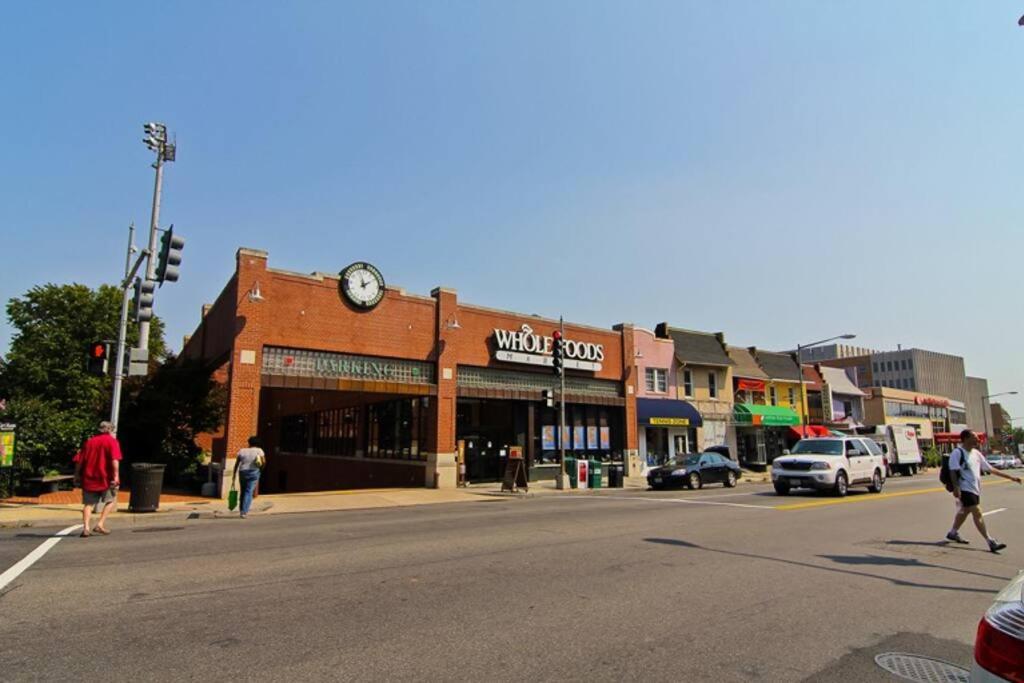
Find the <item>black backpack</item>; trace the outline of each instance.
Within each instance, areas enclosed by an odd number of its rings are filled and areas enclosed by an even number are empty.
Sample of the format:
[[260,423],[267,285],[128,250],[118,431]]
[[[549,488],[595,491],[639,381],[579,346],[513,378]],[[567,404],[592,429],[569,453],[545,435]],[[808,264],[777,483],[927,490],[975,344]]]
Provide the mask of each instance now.
[[[949,466],[950,455],[942,455],[939,477],[940,481],[945,487],[947,491],[952,492],[953,488],[951,474]],[[961,448],[958,447],[952,452],[961,451],[961,469],[963,466],[963,452]]]

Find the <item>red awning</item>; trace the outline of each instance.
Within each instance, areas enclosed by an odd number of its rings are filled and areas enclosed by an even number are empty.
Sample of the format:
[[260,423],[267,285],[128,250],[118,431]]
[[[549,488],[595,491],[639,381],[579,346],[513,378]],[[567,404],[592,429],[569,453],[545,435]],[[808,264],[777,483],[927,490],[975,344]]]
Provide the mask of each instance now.
[[739,378],[736,381],[736,391],[746,391],[765,392],[766,386],[766,382],[762,380],[747,379]]
[[790,427],[790,435],[796,438],[804,438],[804,429],[806,428],[807,437],[825,437],[831,435],[831,431],[822,425],[809,425]]
[[[960,434],[957,432],[935,432],[933,435],[936,443],[945,444],[945,443],[954,444],[959,443],[960,439]],[[974,432],[979,441],[983,443],[987,442],[987,435],[981,432]]]

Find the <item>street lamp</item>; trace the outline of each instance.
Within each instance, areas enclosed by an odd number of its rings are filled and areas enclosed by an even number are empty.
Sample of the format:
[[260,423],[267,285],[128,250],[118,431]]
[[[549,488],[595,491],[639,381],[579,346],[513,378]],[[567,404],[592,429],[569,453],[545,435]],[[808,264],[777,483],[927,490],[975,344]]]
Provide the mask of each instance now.
[[807,344],[797,344],[797,359],[799,378],[803,410],[801,416],[802,438],[807,438],[807,415],[808,411],[807,398],[807,393],[803,385],[802,354],[803,349],[809,348],[825,344],[832,341],[853,339],[857,336],[854,334],[843,334]]
[[[1019,391],[1013,390],[1014,391],[1001,392],[996,394],[984,395],[981,398],[983,410],[984,423],[985,427],[986,442],[988,441],[989,433],[988,431],[989,427],[989,414],[991,407],[987,411],[984,407],[984,401],[991,398],[1008,395],[1017,395]],[[991,446],[988,447],[991,453]],[[1024,17],[1022,17],[1022,21],[1024,21]]]

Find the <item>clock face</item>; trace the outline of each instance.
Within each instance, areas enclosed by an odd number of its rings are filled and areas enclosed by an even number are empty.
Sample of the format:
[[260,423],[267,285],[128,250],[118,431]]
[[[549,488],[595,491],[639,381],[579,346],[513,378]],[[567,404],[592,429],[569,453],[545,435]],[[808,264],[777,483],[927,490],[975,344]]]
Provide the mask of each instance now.
[[345,298],[353,305],[361,309],[370,309],[377,305],[383,298],[385,290],[385,282],[379,270],[372,265],[364,262],[356,262],[345,268],[340,274],[340,287]]

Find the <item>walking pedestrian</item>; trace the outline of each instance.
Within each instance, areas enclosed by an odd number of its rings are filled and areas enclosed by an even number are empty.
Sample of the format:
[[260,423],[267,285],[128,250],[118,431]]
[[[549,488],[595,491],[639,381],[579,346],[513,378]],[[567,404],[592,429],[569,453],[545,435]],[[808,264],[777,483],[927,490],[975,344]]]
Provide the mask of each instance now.
[[248,447],[239,450],[236,459],[233,476],[238,476],[241,487],[240,518],[246,518],[252,503],[254,492],[259,479],[261,470],[265,463],[265,456],[260,439],[256,436],[251,436],[248,440]]
[[949,464],[950,477],[954,496],[958,501],[958,507],[951,529],[945,538],[949,541],[963,544],[969,543],[959,535],[959,529],[968,516],[972,517],[975,526],[985,539],[991,552],[997,552],[1005,548],[1006,544],[998,541],[989,535],[980,505],[981,492],[980,485],[982,472],[990,473],[1020,484],[1021,478],[1007,474],[989,464],[978,449],[979,439],[970,429],[961,431],[960,437],[961,443],[950,455]]
[[[99,424],[98,433],[88,439],[73,460],[75,464],[75,484],[81,486],[83,505],[83,527],[80,537],[88,537],[95,533],[106,535],[110,533],[105,524],[108,514],[115,508],[119,483],[119,466],[122,456],[119,444],[113,433],[112,422],[104,421]],[[95,528],[91,528],[91,515],[94,509],[101,515]]]

